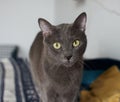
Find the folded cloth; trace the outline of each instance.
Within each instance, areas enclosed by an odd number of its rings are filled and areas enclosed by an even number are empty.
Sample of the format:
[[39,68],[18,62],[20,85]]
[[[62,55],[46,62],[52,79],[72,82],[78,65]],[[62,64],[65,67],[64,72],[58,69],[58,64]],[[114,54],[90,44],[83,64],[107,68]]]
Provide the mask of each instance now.
[[96,79],[90,86],[90,90],[85,90],[81,91],[80,96],[81,94],[80,98],[81,96],[81,101],[79,102],[120,102],[120,75],[119,68],[117,66],[113,66],[111,67]]

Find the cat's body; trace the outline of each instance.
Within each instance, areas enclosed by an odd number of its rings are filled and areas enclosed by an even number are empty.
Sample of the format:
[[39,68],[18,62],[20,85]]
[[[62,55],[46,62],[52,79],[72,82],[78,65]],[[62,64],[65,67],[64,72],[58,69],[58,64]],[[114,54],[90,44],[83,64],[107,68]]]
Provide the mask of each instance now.
[[[84,33],[86,20],[86,13],[82,13],[75,22],[74,24],[62,24],[57,26],[53,26],[48,22],[43,19],[40,19],[39,22],[42,32],[39,32],[32,45],[30,52],[30,59],[32,67],[32,71],[34,72],[34,78],[36,81],[39,87],[40,93],[40,97],[42,102],[75,102],[77,98],[79,91],[82,74],[83,66],[83,54],[86,48],[87,41]],[[77,25],[78,20],[80,23],[80,25]],[[82,27],[80,28],[80,30],[78,26]],[[78,42],[78,46],[76,46]],[[79,43],[80,40],[81,43]]]

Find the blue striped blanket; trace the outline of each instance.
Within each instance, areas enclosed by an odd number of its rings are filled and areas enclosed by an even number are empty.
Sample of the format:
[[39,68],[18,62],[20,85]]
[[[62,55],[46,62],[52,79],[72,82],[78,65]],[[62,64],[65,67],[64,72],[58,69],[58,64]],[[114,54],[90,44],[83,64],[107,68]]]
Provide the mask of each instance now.
[[2,59],[0,62],[0,102],[39,102],[39,97],[35,89],[32,79],[28,64],[22,59],[16,59],[16,60],[12,58],[5,58],[7,59]]

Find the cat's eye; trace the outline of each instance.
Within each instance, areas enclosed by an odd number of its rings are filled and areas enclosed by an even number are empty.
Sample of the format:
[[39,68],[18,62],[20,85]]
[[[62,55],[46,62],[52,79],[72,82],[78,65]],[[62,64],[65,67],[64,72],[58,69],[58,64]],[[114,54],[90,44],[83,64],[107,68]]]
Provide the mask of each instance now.
[[75,40],[73,43],[73,47],[76,47],[80,45],[80,41],[79,40]]
[[53,42],[53,47],[56,49],[60,49],[61,48],[61,44],[59,42],[55,42],[54,44]]

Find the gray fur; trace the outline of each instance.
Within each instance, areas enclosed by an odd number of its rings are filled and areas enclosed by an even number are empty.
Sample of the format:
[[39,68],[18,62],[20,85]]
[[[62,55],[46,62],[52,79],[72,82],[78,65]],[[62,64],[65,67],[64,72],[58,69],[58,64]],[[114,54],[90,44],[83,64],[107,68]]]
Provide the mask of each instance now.
[[[43,19],[39,19],[39,23],[41,30],[36,37],[31,47],[30,52],[30,58],[32,69],[32,71],[34,75],[34,79],[38,86],[40,91],[40,97],[42,102],[76,102],[76,100],[79,94],[79,90],[82,77],[83,65],[83,55],[85,51],[87,43],[87,41],[85,33],[85,29],[84,27],[80,25],[83,24],[82,19],[86,20],[86,14],[82,13],[75,21],[73,24],[63,24],[56,26],[51,25],[50,23]],[[59,42],[62,44],[62,48],[58,50],[54,49],[51,45],[55,42]],[[81,45],[77,48],[73,48],[72,44],[74,40],[76,40],[77,39],[81,41]],[[65,57],[65,56],[69,56],[72,55],[68,63],[67,59]]]

